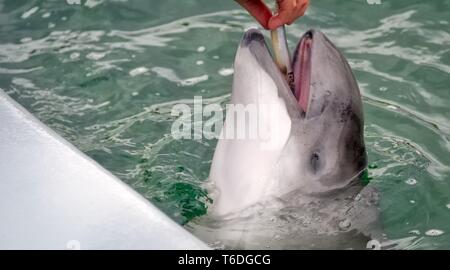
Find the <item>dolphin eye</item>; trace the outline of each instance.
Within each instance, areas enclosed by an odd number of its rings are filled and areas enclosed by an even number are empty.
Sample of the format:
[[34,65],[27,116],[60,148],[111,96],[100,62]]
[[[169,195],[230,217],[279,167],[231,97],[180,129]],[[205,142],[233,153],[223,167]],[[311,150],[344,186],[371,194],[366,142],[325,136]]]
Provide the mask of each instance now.
[[310,159],[311,168],[313,172],[317,172],[320,168],[321,166],[321,162],[320,158],[319,153],[315,152],[313,152]]

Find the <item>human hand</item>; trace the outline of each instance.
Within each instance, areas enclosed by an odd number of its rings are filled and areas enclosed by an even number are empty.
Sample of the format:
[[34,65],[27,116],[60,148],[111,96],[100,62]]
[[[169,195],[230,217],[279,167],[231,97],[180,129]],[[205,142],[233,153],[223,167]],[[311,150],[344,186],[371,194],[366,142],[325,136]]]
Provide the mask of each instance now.
[[261,0],[234,0],[237,2],[249,12],[264,28],[272,30],[284,24],[292,24],[295,20],[304,15],[306,10],[309,5],[309,0],[277,0],[278,10],[276,14],[272,16],[272,13],[265,3]]

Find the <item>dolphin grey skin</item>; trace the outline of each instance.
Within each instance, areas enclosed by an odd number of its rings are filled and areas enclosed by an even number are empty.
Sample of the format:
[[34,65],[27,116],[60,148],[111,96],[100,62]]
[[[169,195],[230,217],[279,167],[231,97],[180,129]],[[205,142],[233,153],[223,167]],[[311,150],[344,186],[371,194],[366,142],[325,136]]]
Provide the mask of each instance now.
[[[228,109],[224,126],[214,154],[209,179],[213,187],[213,204],[209,210],[209,217],[197,223],[209,228],[210,236],[205,228],[198,235],[208,241],[218,241],[230,248],[263,248],[267,247],[282,248],[364,248],[369,238],[360,233],[376,220],[376,194],[367,191],[361,200],[361,195],[357,199],[363,207],[355,204],[355,197],[363,187],[360,177],[367,164],[363,133],[363,114],[361,97],[357,83],[345,58],[324,34],[311,29],[301,38],[293,57],[293,66],[295,87],[291,90],[275,64],[262,35],[258,30],[252,29],[246,32],[237,51],[234,66],[234,76],[231,103],[245,106],[253,104],[262,109],[258,112],[258,132],[262,132],[264,136],[239,138],[230,138],[226,135],[242,127],[236,124],[236,113]],[[271,237],[283,230],[285,235],[278,235],[278,242]],[[246,123],[245,128],[250,129],[252,124]]]

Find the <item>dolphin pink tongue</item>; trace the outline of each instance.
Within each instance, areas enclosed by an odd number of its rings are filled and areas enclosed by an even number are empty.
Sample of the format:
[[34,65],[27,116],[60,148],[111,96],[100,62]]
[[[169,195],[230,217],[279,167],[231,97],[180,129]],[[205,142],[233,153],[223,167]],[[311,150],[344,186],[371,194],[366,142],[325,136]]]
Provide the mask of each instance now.
[[298,54],[296,58],[298,60],[293,63],[294,65],[293,69],[294,73],[294,83],[295,87],[293,91],[297,101],[304,113],[306,113],[308,108],[308,102],[310,89],[311,67],[311,54],[312,38],[309,36],[305,36],[302,40],[296,53]]

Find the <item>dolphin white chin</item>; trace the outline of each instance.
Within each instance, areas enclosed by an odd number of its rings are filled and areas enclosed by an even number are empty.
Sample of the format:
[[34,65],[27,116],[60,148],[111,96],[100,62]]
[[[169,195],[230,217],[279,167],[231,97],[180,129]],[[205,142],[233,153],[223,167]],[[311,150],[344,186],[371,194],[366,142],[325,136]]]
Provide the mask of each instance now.
[[213,203],[208,210],[208,215],[192,223],[192,228],[200,238],[210,242],[219,241],[229,248],[286,248],[364,248],[369,238],[359,233],[377,222],[376,202],[376,193],[367,190],[355,200],[356,196],[364,187],[359,178],[366,167],[367,161],[363,135],[363,114],[361,97],[357,83],[347,62],[341,53],[321,32],[310,30],[301,39],[294,53],[292,66],[294,82],[290,88],[275,63],[266,45],[263,35],[258,30],[252,29],[246,32],[239,46],[234,63],[234,75],[231,104],[235,105],[235,110],[227,109],[226,120],[214,154],[209,178],[214,190]]

